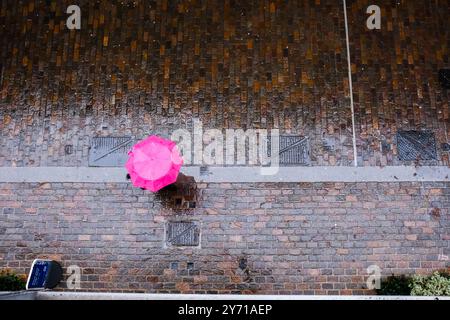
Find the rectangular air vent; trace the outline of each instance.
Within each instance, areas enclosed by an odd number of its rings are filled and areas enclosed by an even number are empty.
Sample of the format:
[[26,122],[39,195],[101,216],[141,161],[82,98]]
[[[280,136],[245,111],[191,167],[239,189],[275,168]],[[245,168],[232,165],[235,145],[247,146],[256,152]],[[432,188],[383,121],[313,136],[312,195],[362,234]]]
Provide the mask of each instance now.
[[439,81],[441,85],[444,89],[450,89],[450,69],[442,69],[440,70],[439,71]]
[[197,222],[193,221],[181,221],[183,222],[175,221],[177,222],[172,221],[167,223],[166,234],[166,246],[199,246],[200,238],[200,228]]
[[[301,136],[297,135],[280,135],[279,140],[279,164],[283,166],[293,166],[297,165],[304,166],[310,165],[310,148],[309,141],[308,137]],[[270,159],[270,154],[272,139],[269,135],[267,151],[268,149],[267,155]]]
[[404,161],[436,160],[437,160],[436,143],[435,136],[433,132],[429,131],[399,131],[397,134],[397,144],[399,160]]
[[134,144],[134,140],[130,137],[95,137],[91,140],[91,144],[89,152],[89,166],[102,167],[119,167],[124,166],[128,158],[128,152]]

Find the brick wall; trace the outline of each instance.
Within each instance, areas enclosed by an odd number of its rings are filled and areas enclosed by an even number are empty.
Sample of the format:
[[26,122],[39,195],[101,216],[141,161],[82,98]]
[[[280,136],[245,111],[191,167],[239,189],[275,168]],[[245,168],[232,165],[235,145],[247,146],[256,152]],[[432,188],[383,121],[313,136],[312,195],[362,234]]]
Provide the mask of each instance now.
[[[3,140],[0,148],[0,166],[86,165],[90,137],[97,135],[132,135],[140,138],[152,133],[169,134],[173,128],[189,128],[192,118],[200,118],[210,128],[276,128],[311,137],[313,165],[350,165],[353,157],[344,25],[341,1],[327,0],[305,1],[238,1],[234,0],[214,1],[77,1],[82,11],[82,27],[78,32],[65,29],[66,7],[74,1],[6,0],[0,4],[0,63],[3,68],[3,81],[0,85],[0,132]],[[365,10],[373,0],[348,1],[354,85],[358,154],[365,165],[403,165],[397,158],[395,135],[398,129],[430,129],[438,139],[438,160],[427,164],[449,164],[448,153],[441,152],[440,144],[447,142],[450,131],[448,93],[438,85],[438,69],[449,68],[448,52],[449,34],[447,28],[448,0],[424,1],[376,1],[382,8],[382,31],[368,31],[365,26]],[[64,155],[65,144],[74,146],[73,155]]]
[[[169,208],[163,206],[163,201],[149,193],[125,184],[28,183],[14,184],[2,183],[0,190],[0,268],[7,267],[26,274],[32,259],[49,257],[61,261],[65,267],[75,264],[82,268],[82,289],[108,291],[207,293],[316,294],[365,294],[366,268],[374,263],[380,267],[384,276],[392,274],[428,273],[437,269],[450,267],[450,262],[442,257],[450,255],[450,183],[388,183],[206,184],[199,184],[199,202],[197,208],[185,215],[178,215]],[[201,248],[190,249],[164,248],[164,223],[173,218],[199,221],[201,225]]]

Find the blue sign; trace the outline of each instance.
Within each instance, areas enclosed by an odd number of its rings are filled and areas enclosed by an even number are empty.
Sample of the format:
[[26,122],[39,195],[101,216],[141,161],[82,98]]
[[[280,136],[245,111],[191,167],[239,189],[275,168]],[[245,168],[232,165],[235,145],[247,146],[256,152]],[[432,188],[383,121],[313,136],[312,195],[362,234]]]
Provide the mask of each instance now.
[[26,288],[27,290],[32,289],[43,289],[46,287],[46,283],[48,276],[50,270],[51,262],[50,260],[34,260],[31,269],[27,283]]

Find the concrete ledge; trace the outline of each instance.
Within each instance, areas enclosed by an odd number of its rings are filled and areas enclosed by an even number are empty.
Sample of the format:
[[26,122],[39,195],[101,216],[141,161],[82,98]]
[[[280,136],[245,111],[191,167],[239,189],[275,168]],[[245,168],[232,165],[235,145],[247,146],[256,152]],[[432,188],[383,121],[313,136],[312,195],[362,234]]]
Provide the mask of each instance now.
[[440,297],[392,296],[336,296],[282,295],[228,295],[174,294],[162,294],[128,293],[101,293],[79,292],[37,292],[36,300],[450,300],[450,297]]
[[37,292],[35,291],[16,291],[14,292],[0,292],[0,300],[36,300],[37,296]]
[[[181,172],[194,177],[197,182],[221,182],[238,183],[277,182],[403,182],[410,181],[450,182],[450,168],[441,166],[431,167],[412,167],[402,166],[380,167],[336,167],[281,167],[275,175],[262,175],[260,167],[208,167],[204,168],[196,167],[184,167]],[[23,182],[38,183],[44,182],[93,183],[127,183],[125,168],[70,167],[0,167],[0,182],[19,183]]]

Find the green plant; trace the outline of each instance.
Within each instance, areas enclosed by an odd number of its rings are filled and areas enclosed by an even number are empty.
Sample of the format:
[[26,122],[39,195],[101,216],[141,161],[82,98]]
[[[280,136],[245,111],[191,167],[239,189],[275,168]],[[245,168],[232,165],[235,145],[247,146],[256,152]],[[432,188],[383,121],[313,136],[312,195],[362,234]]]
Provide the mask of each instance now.
[[411,277],[403,275],[399,276],[395,276],[393,275],[381,281],[381,288],[377,290],[377,295],[404,295],[427,296],[450,296],[450,273],[446,270],[434,272],[432,275],[425,276],[415,275]]
[[377,290],[377,295],[410,295],[411,289],[409,285],[411,281],[411,278],[403,275],[397,276],[393,275],[381,281],[381,288]]
[[436,272],[429,276],[418,276],[420,275],[413,276],[410,285],[411,291],[411,295],[418,296],[450,296],[450,275],[446,273],[441,272]]
[[19,276],[7,270],[4,270],[0,271],[0,291],[18,291],[23,290],[25,289],[26,281],[23,276]]

